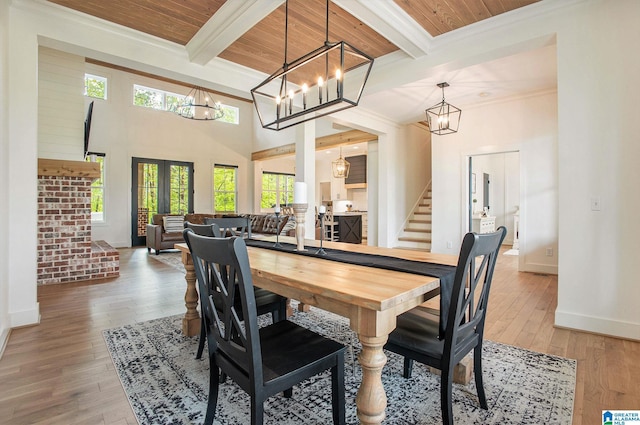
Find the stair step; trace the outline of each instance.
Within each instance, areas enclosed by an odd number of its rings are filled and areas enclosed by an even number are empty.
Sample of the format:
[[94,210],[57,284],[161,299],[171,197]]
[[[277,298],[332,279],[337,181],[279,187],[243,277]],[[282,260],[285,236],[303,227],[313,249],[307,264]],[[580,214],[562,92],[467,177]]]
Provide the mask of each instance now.
[[404,231],[406,232],[425,233],[431,233],[431,229],[412,228],[405,228]]
[[405,249],[412,249],[430,251],[431,249],[431,243],[420,242],[416,242],[398,241],[398,246],[397,244],[396,248]]
[[431,215],[431,211],[414,211],[414,216],[417,215]]
[[422,243],[429,243],[431,242],[431,238],[423,238],[409,237],[403,236],[398,238],[399,241],[411,242]]
[[410,218],[409,223],[422,224],[431,224],[432,220],[413,219],[412,218],[411,220]]

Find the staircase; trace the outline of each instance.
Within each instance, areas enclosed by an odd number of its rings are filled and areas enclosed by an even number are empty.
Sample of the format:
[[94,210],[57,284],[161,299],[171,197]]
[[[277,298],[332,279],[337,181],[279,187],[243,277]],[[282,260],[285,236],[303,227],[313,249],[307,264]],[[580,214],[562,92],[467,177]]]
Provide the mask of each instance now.
[[416,206],[411,217],[407,222],[407,225],[398,239],[398,248],[425,250],[430,252],[431,246],[431,230],[432,220],[431,216],[432,210],[432,198],[430,187],[427,192]]

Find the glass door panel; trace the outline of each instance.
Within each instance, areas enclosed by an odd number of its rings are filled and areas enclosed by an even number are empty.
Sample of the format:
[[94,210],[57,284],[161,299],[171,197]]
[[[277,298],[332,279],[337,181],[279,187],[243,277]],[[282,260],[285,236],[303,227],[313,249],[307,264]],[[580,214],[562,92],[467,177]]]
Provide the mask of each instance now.
[[132,158],[132,246],[146,245],[146,224],[151,223],[155,214],[186,214],[193,211],[193,163],[165,160],[137,158]]

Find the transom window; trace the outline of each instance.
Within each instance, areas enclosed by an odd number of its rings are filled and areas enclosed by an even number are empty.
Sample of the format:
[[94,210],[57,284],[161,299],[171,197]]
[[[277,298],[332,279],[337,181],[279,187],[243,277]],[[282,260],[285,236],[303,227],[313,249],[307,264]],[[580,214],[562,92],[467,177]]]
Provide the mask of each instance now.
[[106,100],[107,98],[107,78],[91,74],[85,74],[85,82],[84,95],[94,98]]
[[[133,97],[133,105],[164,111],[175,112],[180,105],[185,102],[186,96],[150,87],[134,84]],[[221,108],[224,112],[224,116],[217,121],[239,125],[239,108],[227,105],[221,104]]]

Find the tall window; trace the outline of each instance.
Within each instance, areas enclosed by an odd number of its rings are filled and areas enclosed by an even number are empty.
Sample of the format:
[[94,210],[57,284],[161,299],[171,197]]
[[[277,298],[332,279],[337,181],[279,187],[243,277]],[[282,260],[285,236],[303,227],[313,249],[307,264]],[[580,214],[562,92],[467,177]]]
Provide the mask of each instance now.
[[106,100],[107,98],[107,78],[100,76],[89,74],[85,74],[85,88],[84,95],[95,98]]
[[86,162],[97,162],[100,166],[100,177],[92,182],[91,189],[91,218],[92,222],[104,222],[104,214],[105,174],[105,154],[101,153],[94,153],[90,152],[86,158]]
[[263,172],[262,177],[262,187],[261,210],[272,209],[278,204],[282,206],[293,204],[293,192],[295,177],[293,174],[267,172]]
[[237,213],[237,166],[214,164],[213,181],[214,212],[218,212]]

